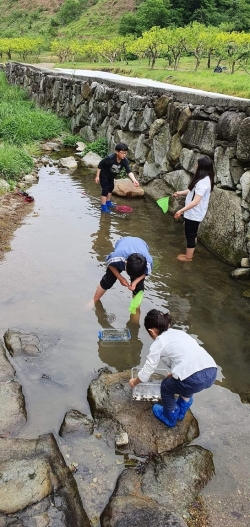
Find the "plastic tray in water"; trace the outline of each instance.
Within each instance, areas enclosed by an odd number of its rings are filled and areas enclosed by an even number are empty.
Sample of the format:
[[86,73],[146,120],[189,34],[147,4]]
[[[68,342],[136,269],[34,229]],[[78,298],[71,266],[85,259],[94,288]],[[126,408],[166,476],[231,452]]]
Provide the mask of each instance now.
[[123,329],[104,329],[98,333],[99,338],[105,342],[124,342],[128,341],[131,337],[131,335],[129,329],[125,328]]
[[[151,377],[152,380],[147,382],[141,383],[135,386],[132,391],[132,396],[133,400],[142,401],[151,401],[157,402],[161,401],[161,382],[168,372],[167,370],[163,369],[157,369]],[[136,378],[135,371],[140,369],[136,368],[132,368],[132,378]]]

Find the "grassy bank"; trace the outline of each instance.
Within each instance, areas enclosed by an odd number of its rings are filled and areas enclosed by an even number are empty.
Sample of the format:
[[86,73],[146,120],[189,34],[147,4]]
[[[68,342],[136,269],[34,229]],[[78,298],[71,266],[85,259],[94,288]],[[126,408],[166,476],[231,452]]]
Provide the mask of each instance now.
[[33,160],[30,153],[34,148],[34,143],[43,140],[50,139],[59,135],[62,131],[66,129],[66,123],[51,112],[42,110],[36,107],[33,102],[29,101],[25,91],[17,87],[8,85],[4,74],[0,72],[0,177],[4,177],[6,180],[13,179],[17,179],[24,174],[27,174],[33,167]]

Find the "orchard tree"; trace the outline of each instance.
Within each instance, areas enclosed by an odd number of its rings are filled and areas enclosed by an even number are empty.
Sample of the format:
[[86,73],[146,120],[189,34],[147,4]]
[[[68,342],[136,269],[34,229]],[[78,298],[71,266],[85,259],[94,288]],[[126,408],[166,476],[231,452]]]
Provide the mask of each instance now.
[[197,70],[200,64],[203,52],[205,47],[204,36],[206,29],[204,25],[197,22],[194,22],[184,28],[183,29],[183,33],[185,37],[186,41],[186,50],[190,52],[195,56],[196,62],[194,71],[198,71]]
[[221,52],[221,55],[226,58],[229,65],[231,74],[234,74],[241,66],[245,69],[248,65],[250,60],[250,34],[242,32],[234,32],[228,33],[222,32],[218,34],[217,40],[217,44],[218,48]]
[[166,31],[166,41],[168,48],[168,50],[173,58],[174,66],[174,70],[177,70],[181,56],[184,52],[186,49],[186,38],[184,33],[183,28],[179,27],[180,28],[168,29]]

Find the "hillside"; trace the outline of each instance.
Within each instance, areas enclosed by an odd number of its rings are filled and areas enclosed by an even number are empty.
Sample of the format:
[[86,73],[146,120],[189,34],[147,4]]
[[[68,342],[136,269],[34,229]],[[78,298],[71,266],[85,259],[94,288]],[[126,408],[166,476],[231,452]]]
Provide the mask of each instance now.
[[127,2],[120,0],[87,0],[83,2],[79,14],[79,18],[64,26],[57,23],[57,15],[60,8],[65,0],[32,0],[32,4],[29,0],[0,0],[0,10],[1,14],[0,25],[1,37],[42,36],[48,34],[52,37],[65,35],[70,37],[79,36],[96,36],[108,37],[118,32],[119,20],[124,13],[133,11],[135,8],[136,0],[127,0]]

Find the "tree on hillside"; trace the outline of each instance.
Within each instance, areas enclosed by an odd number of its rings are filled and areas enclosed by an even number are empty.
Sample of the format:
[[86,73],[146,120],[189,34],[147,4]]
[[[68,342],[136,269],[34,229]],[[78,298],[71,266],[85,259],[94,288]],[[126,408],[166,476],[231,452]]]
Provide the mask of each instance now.
[[140,36],[140,31],[137,25],[137,15],[134,13],[126,13],[121,17],[120,22],[118,33],[123,36],[130,35]]
[[59,23],[63,25],[66,25],[80,17],[82,10],[85,4],[85,0],[65,0],[61,6],[57,14],[56,18]]
[[146,31],[153,27],[158,27],[162,28],[166,27],[170,24],[171,20],[170,13],[170,0],[144,0],[139,6],[136,13],[131,13],[123,15],[121,18],[119,30],[119,34],[123,35],[132,34],[139,36],[145,31]]

